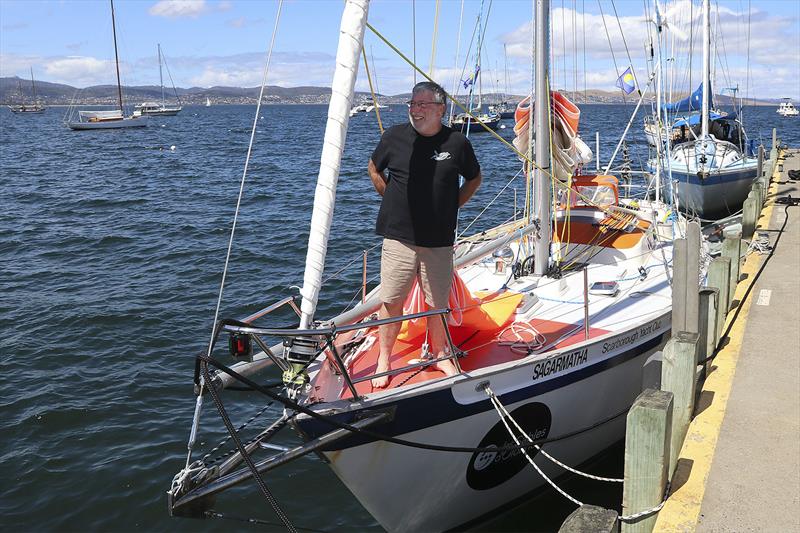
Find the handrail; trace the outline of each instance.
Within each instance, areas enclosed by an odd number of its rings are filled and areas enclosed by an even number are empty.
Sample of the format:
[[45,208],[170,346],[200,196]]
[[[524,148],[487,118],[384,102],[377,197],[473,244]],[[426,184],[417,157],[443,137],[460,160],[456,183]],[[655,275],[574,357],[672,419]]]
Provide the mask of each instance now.
[[[283,337],[325,337],[337,367],[343,376],[354,399],[360,398],[354,384],[378,377],[398,374],[410,369],[428,366],[446,360],[452,360],[458,372],[463,372],[458,359],[460,352],[454,344],[447,325],[446,315],[452,312],[450,308],[445,308],[374,320],[370,320],[340,327],[334,325],[312,329],[261,328],[248,326],[224,325],[219,332],[239,333],[252,335],[274,362],[284,369],[284,365],[279,362],[257,335],[269,335]],[[419,362],[405,367],[382,372],[353,380],[346,365],[336,350],[333,340],[340,333],[371,328],[399,322],[440,315],[449,347],[449,355]]]
[[241,320],[243,322],[250,323],[284,305],[290,304],[299,317],[300,313],[299,309],[294,302],[294,297],[289,296],[262,309]]
[[344,326],[338,326],[334,325],[314,329],[274,328],[265,328],[228,325],[223,326],[223,331],[251,334],[260,334],[287,337],[293,337],[302,336],[306,337],[323,336],[333,336],[339,333],[346,332],[368,328],[409,320],[431,316],[449,314],[452,309],[447,308],[443,309],[431,310],[395,317],[366,321]]

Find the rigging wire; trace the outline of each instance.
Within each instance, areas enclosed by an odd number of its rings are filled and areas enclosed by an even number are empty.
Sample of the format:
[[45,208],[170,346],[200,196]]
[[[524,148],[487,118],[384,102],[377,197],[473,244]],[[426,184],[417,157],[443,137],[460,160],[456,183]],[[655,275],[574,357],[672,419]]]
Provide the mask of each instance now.
[[745,99],[749,98],[750,68],[750,42],[751,20],[751,4],[750,0],[748,0],[748,10],[747,27],[746,68],[746,80],[745,95]]
[[[457,46],[454,61],[454,67],[451,94],[456,94],[460,78],[458,74],[458,66],[461,42],[461,33],[463,24],[464,0],[461,0],[457,40]],[[452,119],[454,108],[454,104],[451,100],[449,115]]]
[[614,0],[611,0],[611,3],[618,26],[625,50],[634,79],[637,90],[639,90],[639,85],[638,81],[636,77],[635,69],[633,67],[633,63],[627,43],[625,37],[621,24],[621,22],[617,12]]
[[[600,0],[597,0],[598,6],[600,10],[601,17],[609,46],[609,50],[610,49],[615,70],[615,74],[618,78],[620,75],[620,73],[615,54],[612,42],[610,36]],[[625,93],[621,90],[624,102],[627,106],[627,99]]]
[[[416,65],[416,4],[416,0],[412,0],[412,50],[413,64]],[[416,68],[412,69],[413,74],[414,86],[417,82],[417,72]]]
[[436,0],[435,8],[435,12],[433,26],[433,32],[431,50],[431,54],[429,72],[429,76],[433,78],[434,76],[434,70],[436,49],[437,45],[438,31],[438,24],[440,9],[440,0]]
[[584,104],[588,102],[587,79],[586,51],[586,17],[585,0],[582,0],[582,14],[581,18],[582,22],[582,37],[583,43],[582,47],[583,59],[583,80]]
[[[262,81],[252,127],[243,171],[242,175],[228,244],[225,259],[215,311],[210,341],[206,352],[210,358],[214,346],[217,326],[231,254],[234,237],[239,214],[250,160],[263,98],[268,77],[272,54],[279,24],[283,0],[279,0],[276,12],[275,22],[271,38],[262,78]],[[206,380],[201,380],[195,412],[195,418],[193,422],[193,429],[188,446],[187,461],[187,469],[190,462],[196,429],[196,425],[199,421],[199,410],[202,404],[202,399]]]
[[369,66],[369,62],[366,55],[365,47],[362,42],[361,50],[364,62],[365,71],[369,86],[372,99],[373,107],[375,111],[377,119],[379,129],[381,134],[383,134],[384,130],[381,119],[377,100],[375,90],[373,86],[372,79],[370,73]]

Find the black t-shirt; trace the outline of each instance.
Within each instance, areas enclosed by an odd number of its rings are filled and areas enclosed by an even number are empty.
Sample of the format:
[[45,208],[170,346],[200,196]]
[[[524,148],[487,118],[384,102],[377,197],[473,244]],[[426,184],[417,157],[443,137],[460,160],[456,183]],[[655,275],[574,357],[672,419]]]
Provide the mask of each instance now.
[[454,243],[458,209],[459,174],[467,180],[475,179],[481,170],[471,144],[464,135],[446,126],[436,135],[429,137],[418,134],[409,122],[388,129],[383,135],[371,158],[378,171],[387,170],[387,182],[376,225],[376,233],[385,237],[424,247],[438,247],[449,246]]

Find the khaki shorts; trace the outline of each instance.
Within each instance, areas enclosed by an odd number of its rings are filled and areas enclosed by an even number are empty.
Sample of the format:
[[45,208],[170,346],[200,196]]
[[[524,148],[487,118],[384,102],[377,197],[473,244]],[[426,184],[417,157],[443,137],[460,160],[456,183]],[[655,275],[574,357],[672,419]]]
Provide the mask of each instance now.
[[442,309],[448,307],[449,295],[452,282],[454,250],[452,246],[430,248],[411,245],[393,239],[384,239],[381,260],[381,281],[380,298],[383,303],[392,304],[405,301],[415,279],[419,279],[427,304],[433,309]]

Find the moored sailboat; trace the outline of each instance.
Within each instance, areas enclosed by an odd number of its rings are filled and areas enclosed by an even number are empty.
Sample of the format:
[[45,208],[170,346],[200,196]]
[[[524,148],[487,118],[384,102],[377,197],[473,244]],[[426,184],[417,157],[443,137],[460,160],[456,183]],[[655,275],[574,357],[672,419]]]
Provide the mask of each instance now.
[[182,110],[181,101],[173,84],[173,91],[178,105],[170,105],[166,104],[163,80],[162,64],[163,54],[159,42],[158,47],[159,74],[160,80],[161,99],[160,102],[146,102],[136,105],[134,109],[134,116],[144,115],[165,116],[173,116],[178,114]]
[[71,117],[66,120],[66,124],[70,129],[77,130],[118,129],[147,126],[148,117],[144,116],[124,116],[124,110],[119,65],[119,59],[117,46],[115,16],[113,0],[110,1],[112,20],[112,27],[115,57],[118,99],[119,106],[118,110],[105,111],[77,111],[77,120]]
[[[196,440],[204,395],[210,394],[221,413],[224,389],[238,381],[284,404],[284,415],[245,444],[227,423],[237,449],[220,463],[192,462],[191,452],[167,494],[172,514],[203,515],[216,493],[254,476],[265,491],[260,474],[310,452],[318,453],[367,510],[389,531],[434,531],[450,529],[475,520],[545,484],[542,473],[550,477],[561,471],[530,446],[518,446],[502,421],[513,419],[522,433],[568,464],[578,465],[622,438],[625,412],[641,390],[644,363],[665,341],[670,330],[672,242],[660,230],[666,207],[643,201],[635,209],[621,201],[614,176],[570,176],[563,182],[550,169],[550,132],[555,106],[549,85],[549,1],[540,0],[537,5],[535,100],[527,119],[532,142],[522,156],[531,190],[523,218],[458,240],[455,251],[456,272],[449,309],[426,310],[412,291],[400,319],[377,320],[372,316],[379,304],[376,290],[364,297],[363,303],[336,317],[319,322],[315,317],[330,230],[339,170],[368,8],[368,0],[348,0],[345,4],[330,107],[314,205],[300,307],[288,297],[240,321],[220,320],[207,353],[196,360],[195,384],[198,395],[189,448]],[[394,321],[405,323],[391,358],[388,388],[374,390],[370,380],[376,376],[378,326]],[[444,376],[427,350],[425,318],[445,320],[449,349],[446,356],[459,368],[456,375]],[[299,315],[298,327],[266,328],[256,322],[282,305],[291,305]],[[249,378],[270,365],[281,370],[285,392],[280,395]],[[274,434],[291,424],[303,443],[270,455]],[[244,360],[229,368],[213,356],[214,344],[221,333],[229,333],[231,354]],[[254,342],[265,351],[253,356],[250,348]],[[283,339],[271,347],[264,338]],[[503,405],[511,414],[505,417],[496,406]],[[536,462],[540,471],[527,467],[528,460]]]
[[[712,115],[712,93],[710,81],[711,61],[710,0],[703,0],[703,83],[692,97],[676,104],[675,110],[682,111],[692,110],[691,102],[697,98],[700,91],[701,109],[698,123],[690,118],[674,123],[670,132],[663,131],[656,134],[669,139],[657,157],[648,161],[648,166],[653,173],[662,170],[667,175],[679,208],[684,211],[707,220],[715,220],[739,212],[757,174],[757,159],[752,152],[743,128],[735,115]],[[688,109],[683,105],[688,100]]]
[[20,98],[22,100],[20,104],[14,104],[7,106],[13,113],[36,114],[44,113],[46,107],[40,103],[37,97],[35,84],[32,67],[31,68],[31,79],[32,97],[33,103],[29,104],[25,103],[21,85],[19,87]]

